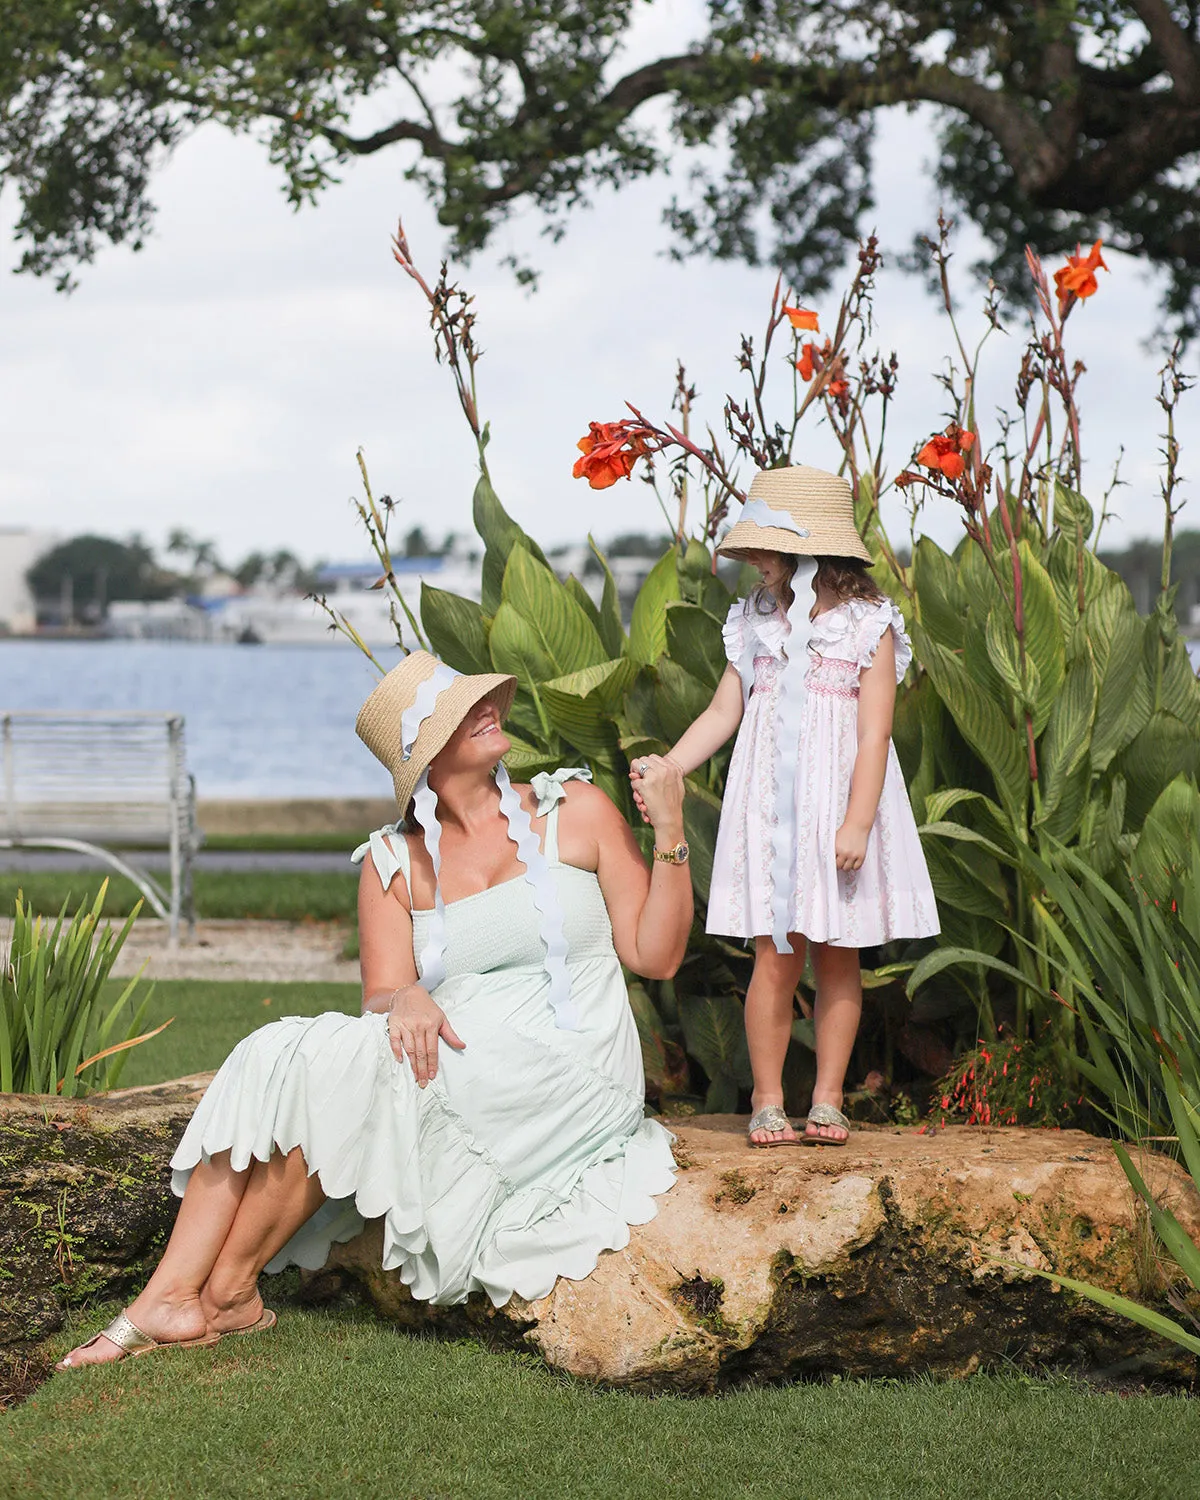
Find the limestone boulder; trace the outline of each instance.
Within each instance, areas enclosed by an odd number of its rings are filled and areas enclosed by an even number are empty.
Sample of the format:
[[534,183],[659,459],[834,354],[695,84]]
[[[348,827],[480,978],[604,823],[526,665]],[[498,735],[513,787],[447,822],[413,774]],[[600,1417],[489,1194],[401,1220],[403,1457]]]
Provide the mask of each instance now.
[[[924,1134],[912,1129],[858,1128],[846,1148],[747,1149],[742,1119],[709,1116],[674,1122],[680,1175],[653,1222],[633,1229],[626,1249],[606,1255],[585,1281],[564,1281],[536,1304],[515,1299],[498,1312],[482,1297],[456,1309],[415,1304],[395,1274],[380,1270],[380,1225],[335,1248],[325,1270],[304,1276],[304,1296],[315,1301],[351,1292],[369,1299],[381,1316],[411,1329],[473,1330],[502,1345],[536,1349],[552,1367],[583,1378],[640,1390],[710,1391],[738,1383],[824,1376],[958,1375],[1005,1362],[1032,1369],[1056,1364],[1090,1375],[1180,1381],[1192,1380],[1196,1362],[1179,1349],[1028,1272],[1030,1266],[1089,1281],[1161,1305],[1169,1282],[1142,1213],[1107,1142],[1079,1132],[949,1128]],[[12,1367],[32,1358],[40,1341],[61,1327],[70,1305],[131,1294],[153,1264],[174,1218],[168,1160],[208,1076],[76,1102],[9,1097],[0,1104],[0,1346]],[[1161,1156],[1142,1163],[1156,1192],[1200,1241],[1200,1200],[1185,1173]]]

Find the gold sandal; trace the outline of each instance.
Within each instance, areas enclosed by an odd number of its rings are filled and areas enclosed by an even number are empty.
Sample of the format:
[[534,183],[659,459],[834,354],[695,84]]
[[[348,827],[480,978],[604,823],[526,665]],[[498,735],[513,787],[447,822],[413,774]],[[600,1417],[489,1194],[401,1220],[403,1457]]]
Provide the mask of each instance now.
[[791,1123],[781,1105],[771,1104],[762,1107],[752,1115],[747,1127],[748,1144],[753,1148],[762,1149],[785,1146],[793,1146],[801,1144],[798,1137],[780,1140],[756,1141],[751,1138],[755,1131],[781,1132],[792,1128]]
[[[88,1349],[97,1344],[100,1338],[106,1338],[123,1352],[116,1359],[104,1363],[114,1363],[126,1358],[134,1358],[164,1349],[206,1347],[218,1342],[220,1335],[209,1334],[197,1339],[169,1341],[157,1341],[138,1328],[123,1311],[104,1329],[80,1346],[79,1350]],[[55,1370],[62,1371],[85,1367],[70,1362],[70,1354],[55,1364]]]
[[827,1128],[831,1127],[844,1129],[847,1133],[846,1138],[837,1140],[825,1136],[805,1134],[801,1139],[808,1145],[832,1147],[842,1147],[846,1145],[851,1131],[851,1123],[841,1110],[829,1104],[816,1104],[811,1107],[805,1123]]

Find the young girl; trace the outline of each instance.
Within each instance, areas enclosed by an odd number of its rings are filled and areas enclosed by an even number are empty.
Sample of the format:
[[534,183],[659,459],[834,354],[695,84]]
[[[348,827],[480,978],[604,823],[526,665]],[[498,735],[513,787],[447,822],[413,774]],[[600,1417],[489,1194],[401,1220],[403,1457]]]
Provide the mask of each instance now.
[[815,1011],[817,1074],[804,1140],[817,1145],[843,1145],[850,1127],[841,1109],[844,1082],[863,1004],[858,948],[939,931],[934,896],[891,735],[895,690],[912,658],[899,611],[873,583],[865,567],[871,559],[855,528],[852,489],[843,478],[804,466],[758,473],[740,518],[717,550],[756,566],[762,586],[730,608],[723,634],[729,664],[709,705],[667,755],[687,775],[738,731],[724,796],[708,906],[707,931],[755,941],[755,966],[744,1009],[754,1085],[748,1140],[757,1147],[800,1143],[783,1110],[782,1071],[793,1022],[793,1001],[810,941],[817,989]]

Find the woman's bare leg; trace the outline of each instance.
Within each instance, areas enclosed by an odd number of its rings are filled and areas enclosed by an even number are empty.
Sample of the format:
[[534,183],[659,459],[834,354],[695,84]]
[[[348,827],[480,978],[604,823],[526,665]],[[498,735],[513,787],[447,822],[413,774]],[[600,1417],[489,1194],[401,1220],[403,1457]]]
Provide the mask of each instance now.
[[[205,1285],[235,1220],[251,1174],[249,1169],[233,1171],[227,1151],[207,1162],[200,1162],[192,1172],[164,1255],[144,1288],[128,1309],[128,1316],[138,1329],[160,1342],[175,1342],[203,1337],[209,1327],[200,1300],[200,1289]],[[102,1336],[91,1347],[74,1350],[64,1362],[72,1366],[108,1362],[123,1356],[118,1346]]]
[[298,1146],[285,1156],[276,1152],[267,1163],[255,1163],[236,1213],[200,1293],[200,1301],[210,1329],[222,1332],[253,1325],[263,1310],[257,1282],[263,1268],[323,1203],[325,1197],[316,1174],[309,1176],[306,1160]]
[[[813,1103],[829,1104],[841,1109],[844,1083],[861,1017],[862,1003],[861,973],[858,950],[813,943],[813,962],[817,988],[814,1015],[816,1042],[817,1075],[813,1093]],[[806,1135],[840,1142],[847,1138],[847,1132],[839,1126],[820,1126],[809,1124]]]
[[[753,1079],[752,1107],[754,1111],[771,1104],[783,1105],[782,1071],[791,1035],[794,995],[803,971],[806,939],[797,934],[789,934],[789,940],[794,950],[792,954],[779,954],[771,937],[757,937],[755,964],[745,1003],[745,1022]],[[750,1138],[758,1144],[795,1140],[795,1131],[756,1130]]]

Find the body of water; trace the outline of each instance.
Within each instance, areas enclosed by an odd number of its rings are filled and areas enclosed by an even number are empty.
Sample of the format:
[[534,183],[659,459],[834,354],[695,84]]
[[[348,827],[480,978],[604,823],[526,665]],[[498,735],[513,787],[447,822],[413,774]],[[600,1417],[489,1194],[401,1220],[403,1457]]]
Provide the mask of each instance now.
[[[117,641],[90,642],[0,641],[0,709],[129,709],[179,712],[185,716],[188,763],[196,779],[198,795],[205,798],[384,797],[391,795],[391,780],[353,733],[356,713],[378,678],[373,666],[350,645],[268,646]],[[1189,642],[1193,663],[1200,666],[1200,641]],[[379,655],[385,666],[395,664],[396,652]]]
[[[353,732],[356,714],[379,677],[371,663],[349,643],[307,646],[255,646],[127,641],[0,641],[0,709],[175,711],[184,715],[188,763],[201,798],[292,798],[391,796],[391,779]],[[395,650],[378,655],[386,666],[395,664]]]

